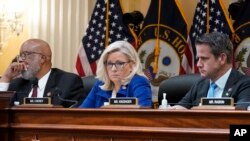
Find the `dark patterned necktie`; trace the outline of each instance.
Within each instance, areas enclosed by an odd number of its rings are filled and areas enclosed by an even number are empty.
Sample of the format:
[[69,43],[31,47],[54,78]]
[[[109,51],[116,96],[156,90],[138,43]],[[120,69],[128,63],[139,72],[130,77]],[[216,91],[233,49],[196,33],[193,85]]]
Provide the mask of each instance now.
[[31,79],[32,87],[32,93],[31,97],[37,97],[38,81],[39,80],[35,77]]
[[33,97],[37,97],[37,93],[38,85],[33,85],[32,96]]

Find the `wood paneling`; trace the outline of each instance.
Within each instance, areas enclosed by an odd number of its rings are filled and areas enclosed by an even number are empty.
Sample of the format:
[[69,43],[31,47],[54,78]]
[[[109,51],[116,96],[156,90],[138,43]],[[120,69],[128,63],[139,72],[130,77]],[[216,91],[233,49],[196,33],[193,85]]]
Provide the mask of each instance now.
[[152,141],[150,140],[159,141],[167,140],[182,141],[192,141],[229,140],[229,126],[232,124],[250,124],[250,114],[248,111],[220,110],[190,110],[186,111],[180,110],[176,111],[151,109],[76,109],[54,108],[14,108],[14,107],[9,110],[10,118],[10,127],[9,134],[11,134],[11,140],[27,140],[36,139],[41,141],[48,140],[76,141],[95,140],[106,141],[104,140],[121,141],[127,141],[131,140],[136,141]]

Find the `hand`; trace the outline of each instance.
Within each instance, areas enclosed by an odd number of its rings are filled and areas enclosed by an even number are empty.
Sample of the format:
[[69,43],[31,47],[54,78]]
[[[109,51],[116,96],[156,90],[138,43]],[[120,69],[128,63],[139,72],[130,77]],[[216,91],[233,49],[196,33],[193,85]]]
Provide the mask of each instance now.
[[26,68],[24,63],[23,63],[14,62],[10,64],[4,73],[0,80],[0,82],[9,82],[14,78],[21,74],[22,71],[26,69],[24,68]]
[[177,109],[181,110],[185,110],[188,109],[184,107],[179,105],[174,105],[176,106],[172,106],[167,109],[174,110],[179,110]]

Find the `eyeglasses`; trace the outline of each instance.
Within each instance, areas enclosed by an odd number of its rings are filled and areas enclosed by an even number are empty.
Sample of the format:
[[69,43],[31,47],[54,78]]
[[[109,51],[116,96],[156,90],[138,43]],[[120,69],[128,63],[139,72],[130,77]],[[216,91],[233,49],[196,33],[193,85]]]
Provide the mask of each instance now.
[[18,57],[22,59],[23,60],[24,60],[30,55],[34,54],[38,54],[44,56],[46,56],[41,53],[35,52],[24,51],[26,52],[22,52]]
[[122,62],[118,61],[114,63],[110,62],[106,62],[104,63],[108,69],[112,69],[113,67],[114,65],[117,70],[121,70],[125,65],[126,63],[130,63],[130,61],[124,62]]

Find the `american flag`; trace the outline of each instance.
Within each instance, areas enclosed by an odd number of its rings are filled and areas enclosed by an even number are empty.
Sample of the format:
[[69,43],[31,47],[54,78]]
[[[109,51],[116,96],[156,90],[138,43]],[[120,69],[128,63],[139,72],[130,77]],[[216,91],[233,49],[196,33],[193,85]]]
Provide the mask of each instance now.
[[[95,75],[96,71],[96,64],[99,58],[106,46],[107,45],[115,41],[120,40],[125,40],[131,43],[132,43],[134,38],[133,37],[129,29],[123,23],[122,15],[123,17],[123,15],[121,7],[120,2],[119,0],[97,0],[92,16],[85,34],[82,40],[82,45],[81,43],[76,63],[76,67],[77,71],[80,76],[84,76]],[[108,15],[108,19],[107,17],[106,15]],[[108,31],[107,33],[105,32]]]
[[[215,32],[215,31],[224,33],[230,35],[228,36],[232,36],[233,30],[233,28],[228,16],[226,14],[224,6],[222,0],[199,0],[197,5],[196,8],[193,20],[193,23],[190,30],[188,44],[189,42],[189,47],[186,49],[189,49],[185,55],[189,57],[184,57],[182,64],[184,64],[183,67],[185,71],[186,69],[186,73],[190,73],[197,72],[196,66],[195,64],[196,50],[194,44],[196,38],[201,36],[202,34],[211,32]],[[192,57],[192,59],[189,58]]]

